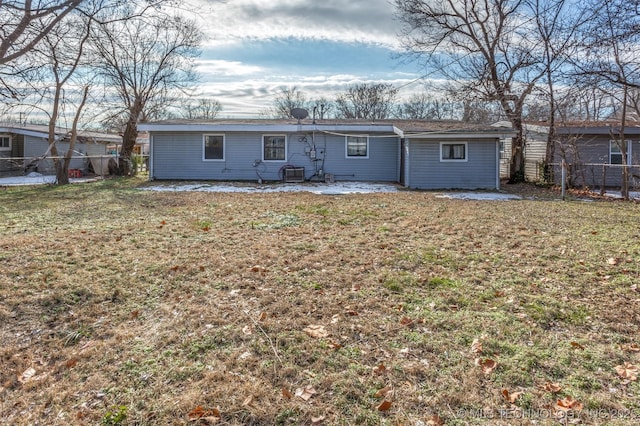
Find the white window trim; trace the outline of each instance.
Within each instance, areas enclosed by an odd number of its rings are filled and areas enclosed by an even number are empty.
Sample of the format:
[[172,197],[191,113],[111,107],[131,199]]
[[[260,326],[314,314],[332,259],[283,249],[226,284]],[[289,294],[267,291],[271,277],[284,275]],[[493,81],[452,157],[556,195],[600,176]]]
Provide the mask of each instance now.
[[366,137],[366,149],[367,155],[365,156],[350,156],[348,153],[348,141],[350,136],[345,136],[345,158],[348,159],[369,159],[370,147],[370,140],[369,135],[351,135],[351,137],[357,137],[359,138]]
[[[454,141],[450,142],[440,142],[439,156],[440,162],[454,162],[459,163],[464,162],[468,162],[469,155],[468,146],[468,142],[457,141],[453,142]],[[443,159],[443,146],[445,146],[446,145],[464,145],[465,147],[465,158],[463,159]]]
[[[205,162],[220,162],[225,161],[226,157],[226,138],[224,134],[203,134],[202,143],[202,161]],[[222,159],[209,159],[205,158],[206,145],[205,147],[205,145],[207,136],[220,136],[222,137],[223,145],[223,154]]]
[[12,136],[7,134],[0,134],[0,137],[3,138],[8,138],[9,142],[9,146],[8,147],[4,147],[0,146],[0,151],[11,151],[12,149]]
[[[261,138],[261,141],[262,161],[267,162],[287,162],[288,154],[288,139],[286,135],[284,134],[263,134]],[[283,137],[284,139],[284,159],[282,160],[268,160],[264,158],[265,148],[264,144],[265,140],[265,137]]]
[[[633,146],[632,140],[627,139],[626,141],[627,145],[627,165],[632,165],[632,144]],[[613,164],[611,160],[612,153],[611,148],[614,144],[617,148],[621,148],[617,145],[618,141],[612,139],[612,140],[609,141],[609,164]],[[616,153],[616,155],[622,155],[622,150],[620,149],[620,154]]]

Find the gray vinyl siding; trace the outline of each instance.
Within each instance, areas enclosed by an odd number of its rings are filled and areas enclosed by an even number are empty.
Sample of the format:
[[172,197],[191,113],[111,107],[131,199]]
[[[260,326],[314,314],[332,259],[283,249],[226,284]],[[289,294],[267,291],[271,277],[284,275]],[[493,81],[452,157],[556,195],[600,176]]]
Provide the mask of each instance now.
[[[586,186],[594,188],[600,187],[604,181],[604,187],[619,187],[622,182],[622,167],[618,165],[609,165],[609,149],[611,137],[607,135],[583,135],[576,140],[566,139],[557,143],[554,152],[555,157],[554,180],[560,185],[562,176],[560,164],[564,158],[568,165],[568,180],[570,185],[578,187]],[[632,185],[635,180],[640,180],[640,142],[636,136],[627,138],[631,143],[631,166],[629,172]]]
[[[378,181],[396,182],[399,178],[399,138],[369,138],[369,159],[347,159],[345,152],[345,137],[320,133],[286,133],[287,153],[285,161],[262,161],[262,138],[264,134],[278,134],[256,132],[224,133],[224,161],[203,161],[203,132],[180,132],[178,133],[152,133],[151,154],[152,179],[209,180],[255,180],[276,181],[282,179],[282,168],[287,166],[304,167],[306,179],[310,179],[320,171],[332,174],[339,180]],[[315,147],[316,159],[310,158],[309,152]]]
[[496,189],[499,184],[498,179],[499,168],[498,159],[498,141],[493,139],[487,140],[478,140],[442,141],[448,143],[467,142],[467,162],[440,161],[440,141],[431,141],[412,139],[409,146],[409,187],[419,189]]
[[[27,160],[39,157],[45,154],[49,148],[47,140],[30,136],[25,136],[24,149],[24,156]],[[105,149],[103,145],[97,145],[87,152],[87,147],[93,144],[82,144],[76,143],[75,148],[78,152],[73,154],[74,157],[80,156],[80,153],[94,155],[96,150],[103,152]],[[48,153],[47,158],[38,162],[38,172],[43,173],[55,173],[53,162]],[[73,158],[70,163],[69,169],[79,169],[86,173],[89,159],[81,158]],[[69,143],[58,142],[56,145],[59,157],[65,155],[69,148]]]

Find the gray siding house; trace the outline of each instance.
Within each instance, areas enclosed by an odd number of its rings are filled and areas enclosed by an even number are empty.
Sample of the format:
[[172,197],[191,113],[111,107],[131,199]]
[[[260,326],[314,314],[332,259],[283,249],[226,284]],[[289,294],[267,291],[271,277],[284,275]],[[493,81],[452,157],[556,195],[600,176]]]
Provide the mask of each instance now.
[[[7,174],[22,173],[27,166],[41,173],[54,173],[54,167],[50,152],[48,140],[48,127],[44,125],[0,124],[0,173]],[[122,138],[118,135],[84,131],[79,133],[69,169],[78,169],[87,172],[91,158],[98,158],[104,155],[106,164],[109,145],[122,144]],[[69,149],[68,129],[56,129],[56,147],[60,156],[64,155]]]
[[557,128],[558,137],[554,149],[554,178],[559,184],[562,176],[560,165],[564,159],[567,166],[567,179],[569,185],[580,187],[585,186],[593,188],[598,187],[619,187],[622,182],[623,151],[626,150],[627,158],[627,166],[629,166],[630,185],[638,186],[640,182],[640,126],[627,126],[624,131],[624,143],[621,136],[619,124],[613,123],[584,123]]
[[423,189],[447,188],[484,189],[499,189],[499,141],[510,130],[490,128],[468,130],[458,122],[352,121],[342,120],[317,122],[289,120],[216,120],[204,122],[186,121],[182,120],[140,124],[139,129],[150,133],[150,179],[285,181],[368,181],[401,183],[410,188]]

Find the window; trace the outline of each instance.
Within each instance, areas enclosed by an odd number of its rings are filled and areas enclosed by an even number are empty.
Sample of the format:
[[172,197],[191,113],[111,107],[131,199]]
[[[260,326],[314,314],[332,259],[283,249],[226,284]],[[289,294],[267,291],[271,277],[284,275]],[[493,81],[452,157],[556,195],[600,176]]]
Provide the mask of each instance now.
[[263,138],[263,161],[286,161],[286,137],[283,135],[264,135]]
[[368,145],[369,143],[368,136],[346,136],[346,158],[368,158]]
[[441,154],[440,161],[467,161],[467,143],[441,143],[440,146]]
[[224,154],[225,148],[224,139],[224,135],[204,135],[203,142],[203,160],[206,161],[224,160]]
[[11,150],[12,147],[11,142],[11,137],[7,135],[0,135],[0,150]]
[[[621,148],[622,142],[617,140],[610,140],[610,147],[609,160],[610,164],[623,164],[623,157]],[[626,140],[627,150],[627,164],[631,165],[631,140]]]

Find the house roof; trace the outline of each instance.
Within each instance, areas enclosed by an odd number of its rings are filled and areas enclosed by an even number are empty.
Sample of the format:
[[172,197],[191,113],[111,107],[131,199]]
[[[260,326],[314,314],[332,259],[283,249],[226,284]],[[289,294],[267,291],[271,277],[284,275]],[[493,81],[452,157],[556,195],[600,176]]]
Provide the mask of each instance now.
[[342,120],[334,119],[326,120],[266,119],[258,120],[234,119],[201,121],[197,120],[170,120],[148,123],[142,123],[137,126],[139,130],[154,132],[182,132],[186,131],[203,132],[224,132],[247,131],[270,132],[296,132],[313,131],[343,133],[387,133],[394,136],[413,138],[443,137],[447,135],[458,137],[462,135],[501,137],[511,136],[513,132],[511,128],[497,127],[481,124],[473,124],[457,121],[380,120],[376,121],[366,120]]
[[[592,134],[590,135],[603,135],[620,134],[621,127],[619,121],[601,121],[597,122],[576,122],[562,123],[562,125],[557,127],[556,131],[558,134],[571,135]],[[640,135],[640,125],[634,122],[631,122],[626,125],[624,129],[624,134],[636,135]]]
[[[48,138],[49,130],[48,126],[44,125],[30,124],[0,123],[0,133],[10,133],[41,138]],[[79,130],[78,135],[79,141],[85,143],[111,143],[115,144],[122,143],[122,137],[116,134]],[[56,138],[60,140],[68,139],[70,135],[70,129],[62,128],[55,128]]]

